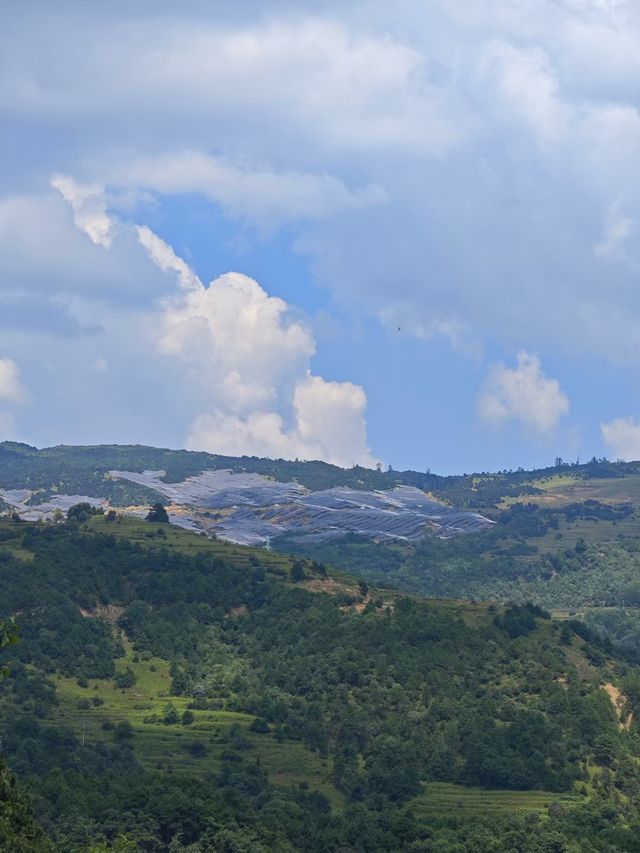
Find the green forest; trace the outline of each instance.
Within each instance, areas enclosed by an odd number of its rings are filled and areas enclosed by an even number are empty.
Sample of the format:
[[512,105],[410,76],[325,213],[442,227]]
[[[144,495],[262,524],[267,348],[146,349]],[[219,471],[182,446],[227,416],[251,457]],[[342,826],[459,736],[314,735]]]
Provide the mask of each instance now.
[[3,766],[0,829],[5,849],[185,851],[459,851],[640,850],[640,747],[635,720],[640,710],[640,675],[632,655],[579,620],[553,618],[547,609],[526,602],[507,605],[428,600],[338,573],[319,560],[233,546],[154,522],[72,512],[64,524],[30,524],[8,520],[0,525],[0,582],[3,619],[15,615],[18,640],[4,649],[0,706]]
[[[58,851],[191,851],[432,851],[442,853],[640,850],[640,536],[640,475],[635,464],[596,460],[577,466],[558,460],[548,469],[441,477],[430,472],[399,472],[133,447],[36,448],[7,442],[0,446],[3,488],[29,488],[34,504],[56,494],[85,494],[110,500],[107,514],[84,503],[47,522],[25,522],[7,509],[0,523],[0,616],[3,626],[0,668],[0,849]],[[480,512],[495,523],[484,532],[415,541],[376,541],[349,534],[320,543],[275,539],[268,550],[230,544],[169,525],[164,499],[150,488],[110,477],[110,469],[165,470],[164,480],[174,483],[213,467],[252,472],[311,488],[387,489],[410,484],[449,504]],[[117,510],[132,503],[151,507],[137,518]]]

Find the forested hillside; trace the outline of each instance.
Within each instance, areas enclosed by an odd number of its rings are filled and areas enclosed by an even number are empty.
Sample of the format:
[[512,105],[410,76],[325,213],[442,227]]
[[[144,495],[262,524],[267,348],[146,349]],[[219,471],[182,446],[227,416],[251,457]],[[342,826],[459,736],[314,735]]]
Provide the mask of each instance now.
[[577,621],[552,619],[545,610],[526,604],[505,607],[422,600],[335,574],[321,562],[226,545],[161,524],[76,513],[65,525],[5,522],[0,529],[0,582],[3,617],[15,612],[21,640],[2,655],[10,673],[0,689],[3,753],[23,789],[31,794],[37,820],[59,850],[87,850],[100,845],[141,851],[403,850],[441,851],[636,850],[640,816],[640,760],[636,718],[640,710],[640,676],[632,661]]
[[424,537],[420,542],[375,543],[353,535],[323,543],[302,543],[282,537],[274,543],[279,549],[301,553],[337,566],[373,582],[391,585],[427,596],[487,600],[520,603],[530,601],[566,615],[578,615],[640,658],[640,479],[630,466],[618,469],[620,476],[584,477],[584,472],[562,469],[537,480],[529,479],[539,494],[501,498],[497,504],[481,508],[484,515],[497,522],[491,529],[455,538]]
[[0,488],[42,490],[41,498],[58,492],[109,498],[123,506],[137,498],[149,499],[149,493],[124,490],[132,486],[112,479],[108,473],[113,469],[138,471],[163,469],[167,482],[177,482],[207,470],[228,469],[235,472],[257,473],[282,482],[296,482],[312,490],[343,486],[358,489],[389,489],[399,485],[415,486],[460,508],[483,509],[507,498],[544,494],[545,488],[540,485],[545,479],[566,472],[581,482],[587,483],[640,475],[640,463],[611,462],[594,459],[585,464],[568,465],[559,460],[549,468],[530,471],[523,470],[443,476],[430,472],[371,469],[358,466],[347,469],[319,461],[295,461],[244,456],[233,457],[201,452],[165,449],[136,445],[61,446],[39,449],[20,442],[0,442]]

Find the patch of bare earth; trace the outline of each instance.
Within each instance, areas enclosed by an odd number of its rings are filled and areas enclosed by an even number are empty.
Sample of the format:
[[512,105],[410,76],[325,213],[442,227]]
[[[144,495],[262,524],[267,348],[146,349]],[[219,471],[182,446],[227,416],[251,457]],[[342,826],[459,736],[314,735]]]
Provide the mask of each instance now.
[[624,730],[629,731],[633,722],[633,712],[627,712],[627,697],[616,687],[611,683],[608,682],[601,686],[603,690],[608,694],[618,718],[620,731]]
[[323,592],[327,594],[335,596],[340,595],[348,595],[355,599],[354,604],[347,604],[339,606],[342,612],[346,612],[351,610],[362,613],[371,599],[370,595],[362,596],[358,587],[327,577],[328,578],[312,578],[304,581],[302,585],[306,588],[315,592]]
[[348,585],[327,577],[328,578],[312,578],[304,581],[302,585],[306,588],[315,592],[323,592],[332,595],[346,594],[355,595],[356,591],[355,587],[348,586]]
[[95,609],[90,609],[80,608],[81,615],[86,618],[98,618],[111,624],[116,625],[124,612],[125,608],[121,606],[111,605],[97,605]]
[[225,619],[236,619],[248,613],[248,607],[245,605],[241,605],[236,607],[229,610],[225,615]]

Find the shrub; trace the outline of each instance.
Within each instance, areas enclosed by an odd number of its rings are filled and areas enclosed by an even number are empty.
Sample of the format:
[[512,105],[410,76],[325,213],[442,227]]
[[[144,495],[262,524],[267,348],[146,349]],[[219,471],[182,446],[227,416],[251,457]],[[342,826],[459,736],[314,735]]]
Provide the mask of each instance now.
[[151,506],[146,517],[147,521],[155,523],[169,523],[168,513],[162,503],[158,502]]
[[124,672],[117,673],[114,677],[114,682],[117,687],[123,689],[131,687],[136,684],[136,676],[129,666]]
[[167,704],[164,709],[164,714],[163,721],[165,725],[170,725],[178,723],[179,719],[176,709],[172,704]]
[[133,735],[133,728],[131,724],[128,720],[123,720],[118,723],[115,727],[114,737],[118,740],[125,740],[130,739]]
[[252,722],[249,728],[252,732],[261,733],[267,733],[270,731],[268,723],[265,719],[260,717],[256,717]]

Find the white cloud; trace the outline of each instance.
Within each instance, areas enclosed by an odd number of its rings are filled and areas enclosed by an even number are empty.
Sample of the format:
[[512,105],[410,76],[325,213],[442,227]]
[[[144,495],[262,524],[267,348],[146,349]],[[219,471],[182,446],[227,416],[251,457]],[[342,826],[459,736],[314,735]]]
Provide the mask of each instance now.
[[616,252],[625,242],[632,232],[633,228],[633,220],[626,216],[622,210],[620,199],[610,205],[607,211],[605,230],[602,240],[595,246],[594,251],[597,257],[606,257]]
[[488,47],[480,65],[487,75],[494,78],[489,83],[506,110],[506,118],[515,118],[525,123],[539,142],[546,145],[555,142],[565,130],[569,112],[559,96],[558,84],[553,67],[546,53],[539,47],[522,49],[505,42],[495,40]]
[[183,152],[144,159],[121,166],[112,172],[111,177],[117,183],[127,186],[141,187],[169,194],[192,192],[198,193],[220,204],[231,215],[256,222],[271,228],[292,219],[322,219],[343,211],[359,211],[385,200],[386,194],[379,186],[371,185],[352,190],[334,176],[327,174],[302,173],[296,170],[278,171],[269,168],[253,169],[247,163],[239,165],[221,157],[214,157],[196,152]]
[[178,257],[170,246],[146,226],[135,226],[139,241],[146,250],[153,261],[163,272],[170,271],[177,273],[181,287],[187,290],[201,288],[202,284],[198,278],[184,260]]
[[[158,349],[170,359],[174,376],[179,377],[182,394],[186,385],[200,410],[188,432],[187,447],[224,453],[253,454],[291,458],[322,459],[339,464],[375,464],[368,450],[365,418],[366,396],[362,388],[348,382],[332,382],[310,374],[310,362],[316,348],[312,331],[284,300],[268,295],[256,281],[239,273],[225,273],[205,287],[187,263],[174,252],[173,248],[146,226],[131,227],[150,260],[163,271],[175,274],[181,290],[163,301],[152,335]],[[11,373],[7,362],[5,395],[17,388],[17,373]],[[93,370],[106,373],[110,367],[102,354],[92,361]],[[120,239],[127,229],[119,222],[119,239],[110,250],[118,254],[122,248]],[[147,327],[153,315],[147,315]]]
[[296,435],[287,433],[281,416],[274,412],[257,412],[249,414],[244,418],[226,413],[220,410],[214,410],[208,413],[200,415],[195,419],[185,445],[188,450],[203,450],[229,455],[252,455],[275,458],[307,458],[306,447],[296,441]]
[[113,229],[112,222],[107,212],[104,196],[104,187],[97,184],[80,184],[67,175],[57,174],[51,180],[51,186],[59,191],[72,208],[76,227],[87,235],[95,245],[99,245],[105,248],[110,248],[113,237]]
[[186,362],[191,367],[194,380],[209,393],[210,397],[227,410],[242,413],[291,401],[293,388],[299,376],[304,376],[315,349],[315,343],[309,329],[300,321],[293,318],[286,302],[279,298],[269,296],[257,282],[239,273],[228,273],[216,279],[207,287],[201,286],[166,302],[159,339],[162,352]]
[[367,401],[363,388],[350,382],[331,382],[310,374],[297,384],[294,393],[294,404],[296,431],[304,441],[317,446],[320,450],[316,457],[348,467],[353,461],[373,467],[374,462],[367,445],[365,413]]
[[620,417],[600,425],[602,436],[610,454],[616,459],[623,459],[627,461],[640,460],[640,424],[636,423],[632,416]]
[[[296,9],[296,15],[248,15],[228,26],[216,15],[136,15],[124,25],[106,14],[102,21],[42,15],[49,36],[41,46],[40,66],[52,65],[57,73],[46,79],[21,57],[19,40],[5,39],[5,66],[10,72],[0,90],[0,105],[23,116],[41,116],[43,108],[66,117],[67,125],[83,123],[83,134],[92,138],[91,118],[100,116],[94,127],[103,149],[122,148],[130,138],[156,151],[160,138],[168,149],[191,144],[207,151],[223,142],[269,157],[268,149],[280,153],[283,141],[292,152],[304,142],[317,151],[320,147],[358,149],[362,148],[443,151],[456,144],[466,129],[467,117],[442,97],[441,89],[425,75],[422,51],[386,32],[374,32],[374,28],[351,28],[333,15],[305,14]],[[134,119],[137,130],[119,120],[124,116]]]
[[569,400],[561,390],[557,380],[546,377],[542,372],[540,361],[537,356],[521,351],[518,355],[516,368],[509,368],[503,364],[496,364],[490,369],[485,386],[478,403],[479,414],[487,423],[497,426],[514,419],[526,428],[541,434],[549,434],[556,426],[561,417],[569,412]]
[[327,382],[322,377],[309,375],[296,385],[294,393],[294,422],[288,430],[281,416],[275,412],[259,411],[240,417],[216,411],[201,415],[195,420],[186,444],[187,449],[212,451],[230,455],[251,454],[276,458],[320,459],[346,468],[354,462],[371,467],[375,464],[367,445],[365,414],[366,396],[362,388],[347,382]]
[[15,437],[15,424],[13,406],[27,402],[28,395],[20,379],[20,372],[16,363],[12,359],[5,357],[0,357],[0,441]]
[[293,315],[286,301],[268,295],[256,281],[239,273],[224,274],[205,287],[191,273],[187,265],[147,229],[145,241],[155,261],[176,272],[181,283],[187,276],[189,284],[178,297],[165,301],[158,343],[161,351],[187,367],[188,377],[206,410],[196,418],[187,440],[187,447],[229,454],[251,454],[291,458],[320,459],[345,465],[355,461],[364,464],[374,464],[367,445],[365,414],[366,396],[362,388],[347,382],[331,382],[309,374],[310,360],[316,346],[310,329]]
[[25,402],[27,396],[26,392],[20,380],[20,373],[17,365],[12,359],[4,357],[0,357],[0,402],[13,404]]
[[[166,292],[173,282],[166,280],[159,269],[149,264],[147,252],[141,247],[135,231],[113,217],[111,251],[105,251],[101,245],[97,245],[75,226],[68,212],[67,203],[58,192],[49,189],[41,193],[27,193],[0,198],[0,294],[19,294],[27,301],[41,305],[44,299],[67,303],[70,295],[87,300],[99,300],[105,303],[148,304],[150,297]],[[98,317],[91,322],[101,322]]]

